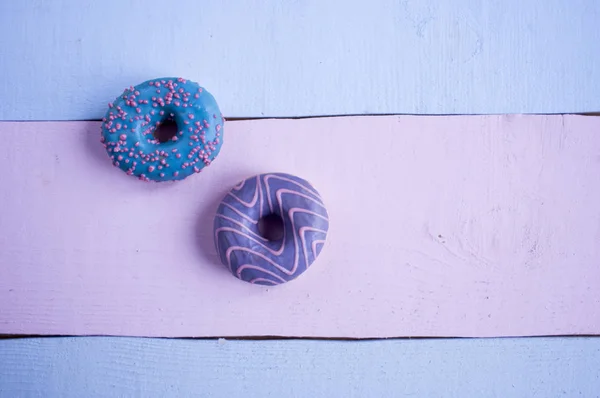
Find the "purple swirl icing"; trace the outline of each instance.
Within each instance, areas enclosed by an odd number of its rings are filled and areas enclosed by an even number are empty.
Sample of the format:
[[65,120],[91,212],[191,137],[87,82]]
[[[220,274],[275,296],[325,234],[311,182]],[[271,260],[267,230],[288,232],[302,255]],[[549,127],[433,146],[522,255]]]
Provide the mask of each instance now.
[[[325,242],[329,225],[328,214],[320,195],[307,181],[292,175],[281,173],[268,173],[259,175],[246,179],[232,189],[225,197],[218,207],[214,222],[214,238],[216,248],[222,262],[237,278],[251,283],[265,285],[277,285],[294,279],[307,270],[319,255]],[[261,228],[263,221],[277,219],[282,227],[281,236],[267,238],[268,234]]]

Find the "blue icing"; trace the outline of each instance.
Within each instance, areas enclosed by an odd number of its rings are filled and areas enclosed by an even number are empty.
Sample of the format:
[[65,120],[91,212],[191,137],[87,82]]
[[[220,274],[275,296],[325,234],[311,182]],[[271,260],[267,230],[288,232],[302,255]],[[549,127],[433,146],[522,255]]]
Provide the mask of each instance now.
[[[328,213],[319,194],[310,183],[298,177],[282,173],[270,173],[256,176],[247,179],[236,186],[227,194],[218,207],[214,222],[214,238],[216,248],[222,262],[237,278],[252,283],[267,285],[275,285],[291,281],[307,270],[319,255],[325,242],[329,226]],[[283,236],[274,240],[264,238],[259,229],[259,220],[274,215],[278,215],[283,222]]]
[[[218,155],[223,142],[223,118],[214,97],[197,83],[180,78],[157,78],[127,89],[111,104],[102,122],[102,141],[114,165],[129,174],[144,180],[163,181],[180,180],[200,171],[211,163]],[[177,134],[166,142],[160,142],[153,136],[158,125],[172,119],[177,126]]]

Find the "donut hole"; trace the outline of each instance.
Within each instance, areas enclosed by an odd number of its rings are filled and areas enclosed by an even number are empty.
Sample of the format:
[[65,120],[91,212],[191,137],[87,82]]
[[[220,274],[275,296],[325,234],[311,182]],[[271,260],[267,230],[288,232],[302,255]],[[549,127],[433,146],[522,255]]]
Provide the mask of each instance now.
[[161,122],[155,130],[153,135],[155,139],[161,143],[165,143],[171,140],[177,135],[178,129],[176,122],[173,119],[169,118]]
[[264,238],[270,241],[277,241],[283,239],[284,233],[284,223],[282,217],[274,213],[269,213],[271,214],[266,215],[259,219],[258,224],[258,230],[260,235]]

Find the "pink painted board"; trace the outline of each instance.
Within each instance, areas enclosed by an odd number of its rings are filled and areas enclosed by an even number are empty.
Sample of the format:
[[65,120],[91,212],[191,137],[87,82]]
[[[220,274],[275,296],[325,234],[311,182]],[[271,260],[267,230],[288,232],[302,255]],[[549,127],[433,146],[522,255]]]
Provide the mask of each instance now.
[[[202,173],[178,184],[141,183],[111,166],[99,141],[99,122],[0,123],[0,334],[134,335],[139,336],[296,336],[357,338],[411,336],[507,336],[600,334],[600,118],[581,116],[454,116],[450,117],[388,116],[226,122],[224,147],[218,159]],[[255,286],[234,279],[218,262],[212,239],[212,220],[217,204],[230,187],[252,174],[273,171],[289,172],[310,180],[324,197],[331,217],[330,237],[315,265],[296,281],[275,288]]]

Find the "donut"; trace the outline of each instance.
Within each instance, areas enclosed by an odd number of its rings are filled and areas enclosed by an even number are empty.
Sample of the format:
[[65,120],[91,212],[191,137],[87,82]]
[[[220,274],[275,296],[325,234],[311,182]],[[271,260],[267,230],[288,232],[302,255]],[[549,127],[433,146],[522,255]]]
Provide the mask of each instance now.
[[[224,120],[213,96],[197,83],[181,78],[160,78],[150,80],[125,90],[110,106],[101,124],[101,140],[113,164],[128,174],[145,181],[161,181],[182,180],[194,173],[198,173],[216,158],[222,145]],[[173,123],[176,127],[170,136],[162,137],[157,135],[159,125]]]
[[325,243],[329,225],[328,213],[321,197],[315,188],[307,181],[298,177],[283,173],[268,173],[248,178],[231,189],[218,206],[214,221],[214,242],[221,261],[235,277],[247,282],[262,285],[276,285],[291,281],[307,270],[319,255]]

